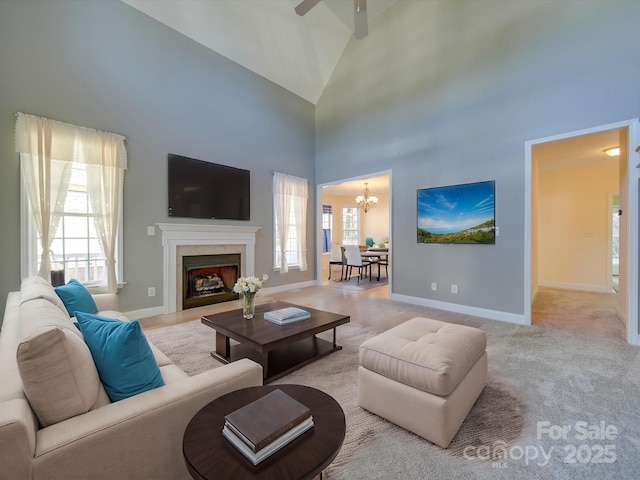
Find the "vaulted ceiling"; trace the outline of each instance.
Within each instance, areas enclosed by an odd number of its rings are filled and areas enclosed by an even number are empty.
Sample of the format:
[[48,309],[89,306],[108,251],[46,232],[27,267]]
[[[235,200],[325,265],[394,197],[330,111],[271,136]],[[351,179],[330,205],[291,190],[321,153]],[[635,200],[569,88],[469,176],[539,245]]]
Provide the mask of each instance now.
[[[367,42],[367,38],[354,41],[354,0],[322,0],[303,16],[298,16],[294,9],[300,0],[120,0],[136,9],[220,54],[313,103],[317,103],[332,73],[349,41]],[[561,168],[578,163],[591,163],[611,160],[603,154],[603,149],[617,144],[617,130],[536,146],[536,160],[541,169]],[[365,0],[370,32],[375,26],[370,21],[399,0]],[[364,180],[355,181],[328,187],[334,194],[352,194],[362,189]],[[388,177],[370,179],[370,187],[382,190],[388,187]]]
[[[300,0],[121,0],[125,3],[194,40],[296,94],[312,103],[316,104],[354,31],[354,5],[352,0],[322,0],[303,16],[298,16],[293,8]],[[398,0],[366,0],[367,15],[369,21]]]

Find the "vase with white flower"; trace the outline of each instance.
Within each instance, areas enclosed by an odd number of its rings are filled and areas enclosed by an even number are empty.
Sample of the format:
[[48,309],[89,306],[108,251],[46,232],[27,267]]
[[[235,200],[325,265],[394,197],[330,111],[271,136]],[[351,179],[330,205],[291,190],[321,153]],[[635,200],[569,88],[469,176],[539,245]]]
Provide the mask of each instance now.
[[257,292],[261,289],[268,278],[268,277],[265,273],[261,279],[254,276],[242,277],[238,278],[233,288],[233,292],[238,293],[242,295],[243,305],[243,317],[246,319],[252,319],[255,313],[255,297]]

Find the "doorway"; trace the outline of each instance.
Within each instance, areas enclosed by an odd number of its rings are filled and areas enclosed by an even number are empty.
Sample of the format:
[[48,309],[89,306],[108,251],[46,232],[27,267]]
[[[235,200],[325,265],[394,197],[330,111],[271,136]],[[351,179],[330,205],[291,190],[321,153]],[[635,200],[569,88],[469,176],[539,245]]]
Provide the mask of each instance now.
[[[319,284],[328,284],[330,248],[332,243],[356,243],[362,247],[372,244],[375,246],[388,245],[389,251],[388,259],[392,257],[391,224],[391,171],[381,171],[362,176],[339,180],[318,186],[318,237],[317,268]],[[362,196],[366,187],[370,196],[377,197],[376,206],[365,211],[356,204],[356,197]],[[392,267],[388,266],[382,273],[383,279],[386,270],[389,285],[391,285]],[[337,267],[333,267],[338,276],[331,279],[332,282],[340,277]],[[344,222],[347,217],[351,221]],[[345,242],[345,235],[349,238]]]
[[[618,298],[616,302],[616,314],[625,322],[626,340],[633,344],[638,344],[637,295],[638,276],[637,261],[637,202],[638,196],[637,173],[629,155],[630,145],[638,141],[637,120],[636,120],[526,142],[525,226],[525,315],[531,324],[533,302],[540,288],[563,288],[596,293],[610,293],[613,279],[613,194],[619,192],[619,208],[623,214],[619,216],[618,271]],[[604,151],[612,146],[620,146],[619,155],[608,159]]]
[[620,206],[619,193],[615,193],[610,196],[610,239],[611,243],[609,248],[610,256],[609,262],[610,266],[609,278],[610,280],[610,290],[616,293],[619,293],[619,274],[620,270],[619,266],[620,260],[619,248],[620,244],[620,221],[621,211]]

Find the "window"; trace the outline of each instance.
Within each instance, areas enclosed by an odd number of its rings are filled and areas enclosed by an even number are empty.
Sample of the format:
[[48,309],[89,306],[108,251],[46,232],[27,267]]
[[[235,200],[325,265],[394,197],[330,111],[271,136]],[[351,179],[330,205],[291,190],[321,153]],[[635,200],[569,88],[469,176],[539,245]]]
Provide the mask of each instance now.
[[274,232],[275,236],[274,247],[274,268],[279,269],[282,274],[288,272],[289,266],[296,266],[302,271],[307,271],[306,252],[306,226],[308,191],[308,181],[303,178],[286,175],[275,172],[273,181],[274,203]]
[[[297,232],[295,218],[293,213],[293,209],[290,209],[288,219],[288,233],[285,246],[285,253],[288,266],[299,266],[299,255],[298,257],[299,250],[297,246],[298,244]],[[276,247],[275,256],[275,265],[277,269],[282,262],[280,249]],[[277,223],[275,226],[275,238],[280,238],[280,228]]]
[[22,255],[22,276],[28,276],[37,274],[48,279],[52,270],[64,269],[64,278],[55,278],[64,281],[75,278],[98,291],[115,292],[122,275],[122,206],[123,182],[127,159],[123,136],[88,129],[20,113],[16,122],[16,149],[20,154],[22,197],[22,230],[24,238]]
[[331,249],[332,235],[332,225],[333,221],[332,212],[332,205],[323,205],[322,225],[323,235],[323,253],[329,253]]
[[342,212],[342,226],[343,234],[342,243],[345,245],[359,245],[359,211],[357,207],[343,207]]
[[[92,211],[87,189],[87,172],[84,164],[72,163],[71,174],[66,199],[61,212],[61,220],[55,233],[50,249],[50,256],[53,270],[64,269],[66,280],[74,278],[83,283],[89,285],[101,282],[104,278],[106,273],[106,258],[101,246],[95,226],[96,216]],[[42,242],[39,234],[37,234],[38,254],[37,268],[39,271],[42,251]]]

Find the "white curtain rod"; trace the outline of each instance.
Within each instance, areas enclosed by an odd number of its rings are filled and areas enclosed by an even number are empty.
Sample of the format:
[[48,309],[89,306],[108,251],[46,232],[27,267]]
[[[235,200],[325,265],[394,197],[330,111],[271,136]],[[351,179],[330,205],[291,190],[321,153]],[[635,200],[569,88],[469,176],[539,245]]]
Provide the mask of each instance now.
[[124,140],[127,138],[123,135],[110,132],[106,132],[86,127],[79,126],[51,119],[30,114],[26,114],[22,112],[16,112],[13,116],[18,117],[19,115],[32,116],[30,117],[40,118],[66,126],[79,129],[98,133],[102,133],[119,136]]

